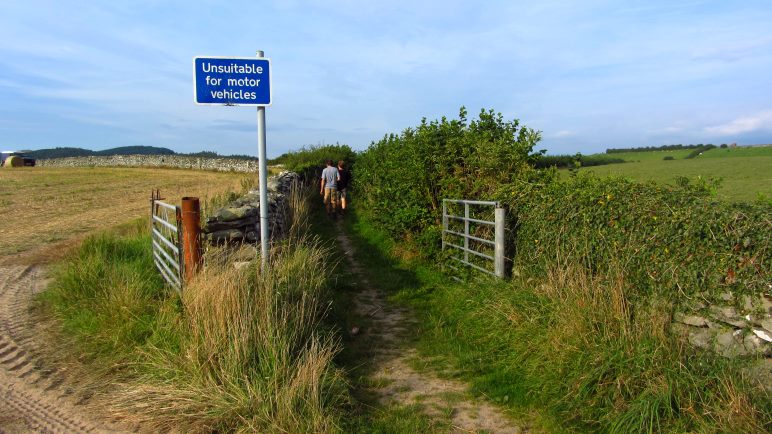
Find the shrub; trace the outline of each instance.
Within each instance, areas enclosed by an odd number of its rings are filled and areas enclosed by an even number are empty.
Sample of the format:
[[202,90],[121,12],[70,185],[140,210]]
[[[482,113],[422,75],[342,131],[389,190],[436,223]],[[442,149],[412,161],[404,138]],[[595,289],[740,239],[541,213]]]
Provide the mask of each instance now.
[[671,161],[676,159],[672,156],[666,156],[662,159],[665,161]]
[[429,228],[439,224],[443,198],[490,198],[501,184],[508,184],[527,177],[533,170],[530,164],[536,157],[531,151],[540,138],[540,133],[520,125],[518,120],[505,122],[501,114],[482,110],[478,119],[468,122],[466,110],[462,107],[457,120],[442,119],[429,122],[424,118],[417,127],[405,129],[400,135],[392,134],[373,144],[359,156],[354,172],[354,186],[362,206],[376,222],[399,236],[413,234],[428,244],[437,244],[440,237],[422,235]]

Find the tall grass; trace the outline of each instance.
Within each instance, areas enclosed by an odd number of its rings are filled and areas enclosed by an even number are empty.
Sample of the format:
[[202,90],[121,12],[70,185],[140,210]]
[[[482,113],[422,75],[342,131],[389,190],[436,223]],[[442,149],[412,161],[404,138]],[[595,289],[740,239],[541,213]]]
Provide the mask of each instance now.
[[211,256],[223,252],[211,252],[207,265],[185,289],[182,299],[183,313],[168,319],[169,333],[180,336],[179,352],[158,346],[145,347],[141,381],[119,394],[118,410],[126,410],[127,415],[159,430],[174,429],[197,432],[246,430],[292,432],[328,432],[336,427],[333,409],[343,401],[345,391],[340,372],[333,367],[332,359],[338,350],[338,343],[329,335],[319,332],[318,327],[325,310],[322,293],[325,286],[325,250],[314,246],[305,248],[298,247],[275,251],[267,272],[257,272],[257,261],[237,271],[228,261],[219,262]]
[[[385,273],[372,272],[371,279],[374,285],[394,291],[397,299],[409,302],[422,312],[424,333],[420,336],[418,346],[428,365],[443,371],[454,372],[471,382],[473,390],[517,411],[531,409],[554,415],[555,420],[568,429],[623,433],[638,432],[766,432],[772,424],[769,396],[744,376],[742,363],[692,349],[680,343],[669,330],[672,301],[661,294],[652,294],[644,300],[631,296],[635,289],[620,266],[612,264],[603,274],[591,273],[577,261],[557,258],[542,278],[522,277],[509,282],[497,281],[454,284],[444,280],[419,262],[402,263],[398,266],[407,277],[399,281]],[[364,238],[358,240],[361,260],[377,271],[392,260],[394,243],[384,242],[383,234],[362,221],[352,227]],[[381,258],[371,253],[377,247],[387,254]]]
[[[79,336],[80,347],[93,357],[92,365],[98,365],[111,357],[113,366],[120,365],[122,385],[104,392],[113,403],[109,408],[114,414],[141,424],[142,428],[152,431],[216,432],[336,432],[341,405],[348,399],[342,373],[331,363],[340,346],[336,337],[320,327],[328,308],[326,288],[330,268],[329,253],[316,239],[307,236],[307,193],[297,189],[293,195],[293,222],[290,238],[274,246],[269,266],[263,272],[251,246],[235,250],[212,249],[206,254],[204,267],[178,298],[173,291],[163,291],[153,269],[146,235],[143,230],[126,239],[109,234],[87,240],[81,250],[58,274],[56,287],[47,297],[65,326],[65,332]],[[115,254],[128,245],[139,263],[127,262],[127,255]],[[248,266],[236,268],[232,259],[252,256]],[[116,373],[100,373],[95,380],[103,381]],[[123,312],[123,307],[133,303],[142,307]],[[137,287],[125,283],[144,282]],[[129,300],[115,305],[114,300]]]

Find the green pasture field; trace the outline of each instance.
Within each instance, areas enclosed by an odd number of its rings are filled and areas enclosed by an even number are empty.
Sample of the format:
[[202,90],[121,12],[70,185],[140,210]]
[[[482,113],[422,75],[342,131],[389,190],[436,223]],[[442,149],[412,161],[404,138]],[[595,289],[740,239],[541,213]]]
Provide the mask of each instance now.
[[747,146],[732,148],[716,148],[704,153],[701,157],[708,158],[742,157],[772,157],[772,145],[768,145],[764,146]]
[[656,151],[641,151],[616,153],[606,154],[608,153],[595,154],[606,156],[612,158],[619,158],[624,160],[627,162],[650,161],[662,161],[665,156],[670,156],[677,160],[683,159],[693,150],[689,149],[684,149],[680,150]]
[[[706,179],[722,179],[717,191],[718,197],[735,202],[751,202],[762,196],[768,199],[772,197],[772,146],[759,147],[717,148],[706,152],[702,155],[692,159],[683,159],[691,150],[638,152],[611,154],[626,159],[629,163],[590,167],[579,170],[589,171],[601,176],[613,175],[622,176],[642,181],[649,180],[671,184],[675,182],[676,177],[683,176],[692,179],[699,177]],[[676,160],[662,160],[666,155],[672,155]],[[567,175],[568,171],[562,172]]]

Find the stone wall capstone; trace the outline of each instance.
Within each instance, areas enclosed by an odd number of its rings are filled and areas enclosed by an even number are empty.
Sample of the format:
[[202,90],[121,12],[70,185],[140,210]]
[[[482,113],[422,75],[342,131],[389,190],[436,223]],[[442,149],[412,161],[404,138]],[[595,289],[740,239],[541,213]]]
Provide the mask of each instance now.
[[174,155],[117,155],[110,156],[69,157],[65,158],[43,159],[37,160],[36,165],[42,167],[153,167],[176,168],[204,170],[242,172],[246,173],[258,172],[258,160],[250,160],[231,158],[215,158]]

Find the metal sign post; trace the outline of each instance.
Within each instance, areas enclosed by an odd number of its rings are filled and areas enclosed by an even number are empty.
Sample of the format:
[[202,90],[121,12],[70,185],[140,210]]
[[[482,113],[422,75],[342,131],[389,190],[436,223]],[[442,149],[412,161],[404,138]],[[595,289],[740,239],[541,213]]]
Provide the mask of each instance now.
[[265,107],[272,104],[270,59],[265,59],[263,51],[257,51],[257,58],[195,57],[193,62],[194,74],[194,102],[198,105],[220,105],[233,106],[246,105],[257,106],[257,117],[259,160],[260,224],[261,242],[261,262],[264,270],[267,265],[269,253],[268,244],[269,225],[268,218],[266,141]]
[[[268,241],[269,228],[268,213],[267,186],[266,136],[265,106],[257,106],[257,113],[258,150],[259,156],[259,184],[260,206],[261,256],[261,263],[264,270],[266,269],[269,254]],[[256,55],[259,59],[264,57],[264,51],[257,51]]]

